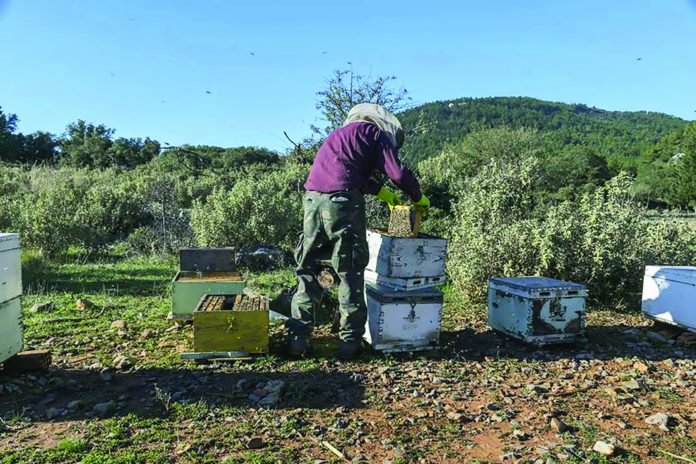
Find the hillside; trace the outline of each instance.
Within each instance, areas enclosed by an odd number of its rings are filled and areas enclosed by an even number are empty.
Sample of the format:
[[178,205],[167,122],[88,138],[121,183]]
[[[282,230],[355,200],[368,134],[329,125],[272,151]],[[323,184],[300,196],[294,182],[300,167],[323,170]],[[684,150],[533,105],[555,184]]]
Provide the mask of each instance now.
[[565,147],[571,145],[580,145],[592,147],[602,156],[606,158],[610,167],[634,166],[636,158],[649,146],[653,145],[665,136],[685,126],[688,122],[680,118],[660,113],[607,111],[580,104],[569,104],[550,102],[524,97],[498,97],[476,99],[466,98],[428,103],[402,112],[399,116],[407,132],[419,125],[427,129],[411,136],[411,140],[404,148],[404,158],[413,162],[425,159],[438,153],[447,143],[457,141],[474,129],[503,126],[535,128],[547,134],[547,141],[551,147]]

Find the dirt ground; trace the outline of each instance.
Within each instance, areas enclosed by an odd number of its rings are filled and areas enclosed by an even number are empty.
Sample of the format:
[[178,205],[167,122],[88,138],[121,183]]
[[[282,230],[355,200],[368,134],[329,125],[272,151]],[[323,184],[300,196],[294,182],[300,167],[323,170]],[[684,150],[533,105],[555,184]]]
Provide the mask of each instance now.
[[684,345],[641,315],[594,310],[588,316],[587,343],[543,348],[530,347],[490,331],[480,308],[468,308],[448,294],[440,350],[394,355],[367,353],[354,362],[335,361],[336,340],[325,325],[316,332],[312,353],[304,360],[292,360],[283,355],[281,327],[274,330],[271,354],[250,361],[200,364],[178,360],[177,351],[186,351],[191,344],[191,327],[173,325],[164,318],[170,300],[150,281],[145,285],[88,295],[107,302],[81,313],[82,321],[67,321],[74,312],[74,292],[43,291],[25,299],[25,306],[51,298],[66,310],[53,314],[28,314],[27,346],[52,350],[55,362],[47,373],[0,374],[0,463],[29,462],[374,462],[378,463],[443,462],[694,462],[696,458],[696,348]]

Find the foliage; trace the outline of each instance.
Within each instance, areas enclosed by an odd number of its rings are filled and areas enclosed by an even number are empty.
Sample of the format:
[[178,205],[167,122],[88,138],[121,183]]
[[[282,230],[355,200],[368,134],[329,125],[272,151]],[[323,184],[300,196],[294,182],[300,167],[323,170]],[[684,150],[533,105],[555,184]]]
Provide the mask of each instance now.
[[302,219],[302,203],[303,185],[307,175],[307,167],[299,164],[289,163],[282,169],[252,178],[241,179],[229,190],[217,187],[206,200],[195,200],[191,213],[191,224],[198,244],[202,246],[219,246],[270,245],[281,246],[289,250],[294,244],[294,239],[301,229]]
[[348,69],[335,70],[333,76],[327,80],[325,89],[317,92],[318,99],[315,106],[321,115],[324,127],[311,126],[315,134],[324,136],[341,126],[351,108],[360,103],[373,103],[378,104],[395,113],[403,109],[411,99],[408,95],[408,91],[404,88],[395,89],[391,86],[397,78],[393,76],[379,76],[373,79],[370,75],[364,76],[354,73],[352,66]]
[[662,206],[667,205],[685,208],[696,206],[696,121],[668,135],[644,152],[639,161],[637,182],[633,189],[638,198],[652,205]]
[[37,164],[47,162],[51,162],[56,158],[57,154],[58,141],[51,134],[44,132],[36,132],[32,134],[26,134],[16,133],[18,118],[15,114],[5,114],[0,107],[0,162]]
[[591,300],[597,304],[632,304],[636,302],[644,266],[656,262],[667,262],[674,265],[691,263],[696,257],[696,227],[664,221],[658,222],[650,221],[646,212],[630,194],[631,179],[623,173],[596,190],[583,193],[576,199],[551,202],[543,195],[547,168],[540,157],[524,153],[523,147],[518,156],[492,160],[476,175],[468,181],[466,189],[457,196],[452,221],[452,238],[448,260],[448,270],[456,290],[475,300],[483,299],[488,278],[495,276],[541,275],[584,283],[588,286]]
[[61,141],[61,153],[60,160],[63,165],[75,167],[85,167],[103,169],[110,167],[131,168],[149,161],[159,154],[160,148],[159,143],[148,138],[144,140],[137,138],[122,138],[112,139],[115,131],[101,124],[97,125],[78,120],[77,122],[69,125],[65,136]]
[[611,112],[587,106],[549,102],[523,97],[468,98],[429,103],[405,111],[398,115],[406,131],[426,123],[429,129],[412,135],[410,145],[403,148],[405,158],[417,161],[439,154],[447,144],[456,143],[469,133],[482,129],[504,126],[512,128],[528,128],[538,130],[545,134],[545,142],[553,152],[576,146],[587,147],[606,160],[608,165],[615,173],[622,169],[634,169],[638,156],[646,149],[665,136],[684,126],[686,122],[681,119],[663,114],[644,112]]

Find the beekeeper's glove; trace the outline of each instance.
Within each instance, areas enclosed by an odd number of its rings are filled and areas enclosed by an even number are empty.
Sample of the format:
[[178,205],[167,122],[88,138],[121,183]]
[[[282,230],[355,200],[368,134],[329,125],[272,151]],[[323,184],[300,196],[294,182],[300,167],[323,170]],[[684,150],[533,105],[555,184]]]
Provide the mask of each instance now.
[[416,203],[415,201],[414,205],[415,209],[425,212],[429,209],[430,205],[430,201],[423,193],[421,197]]
[[400,198],[397,194],[390,190],[384,187],[382,187],[375,197],[377,199],[384,202],[388,205],[390,210],[392,210],[394,206],[401,204]]

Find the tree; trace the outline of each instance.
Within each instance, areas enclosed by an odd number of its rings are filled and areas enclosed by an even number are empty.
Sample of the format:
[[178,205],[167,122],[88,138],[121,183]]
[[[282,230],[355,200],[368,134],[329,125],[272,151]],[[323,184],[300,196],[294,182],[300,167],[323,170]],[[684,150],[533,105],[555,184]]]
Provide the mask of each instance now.
[[61,154],[60,159],[63,164],[70,166],[103,169],[115,167],[130,169],[150,161],[160,153],[160,145],[157,141],[147,138],[143,140],[139,138],[126,138],[120,137],[114,140],[113,136],[115,131],[101,124],[97,125],[78,120],[77,122],[69,125],[61,142]]
[[682,152],[674,156],[674,176],[670,185],[668,196],[668,200],[670,204],[678,206],[691,207],[696,206],[696,122],[688,126],[684,132],[681,146]]
[[333,76],[326,81],[327,87],[317,93],[318,99],[315,106],[320,112],[324,127],[312,126],[312,131],[319,136],[325,136],[333,130],[341,126],[351,108],[360,103],[370,103],[379,104],[394,113],[404,109],[411,99],[408,95],[408,91],[403,87],[397,89],[393,87],[396,76],[379,76],[373,79],[370,75],[364,76],[354,73],[352,66],[348,69],[335,70]]
[[18,119],[16,115],[11,113],[5,114],[0,107],[0,161],[15,162],[21,150],[21,141],[15,132]]
[[75,123],[68,125],[65,135],[61,142],[61,162],[67,165],[78,167],[88,167],[93,168],[102,165],[104,160],[108,158],[107,151],[113,145],[112,137],[115,131],[106,127],[102,124],[98,125],[87,123],[83,120],[79,120]]

